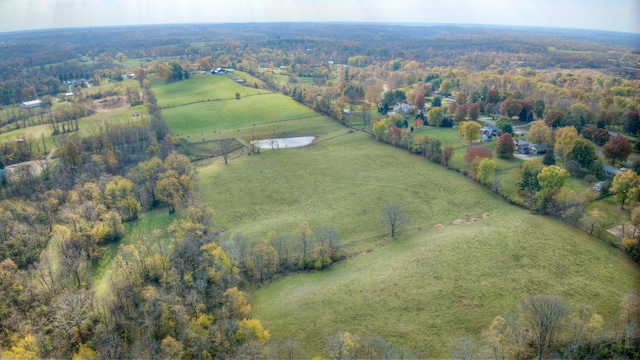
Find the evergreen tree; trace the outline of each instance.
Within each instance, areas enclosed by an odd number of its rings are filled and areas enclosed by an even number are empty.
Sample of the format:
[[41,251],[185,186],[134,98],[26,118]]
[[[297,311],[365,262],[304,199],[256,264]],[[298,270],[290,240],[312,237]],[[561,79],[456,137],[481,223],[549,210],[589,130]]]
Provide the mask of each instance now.
[[556,164],[555,159],[555,157],[553,149],[549,149],[545,155],[542,162],[543,162],[543,164],[547,166],[554,165]]

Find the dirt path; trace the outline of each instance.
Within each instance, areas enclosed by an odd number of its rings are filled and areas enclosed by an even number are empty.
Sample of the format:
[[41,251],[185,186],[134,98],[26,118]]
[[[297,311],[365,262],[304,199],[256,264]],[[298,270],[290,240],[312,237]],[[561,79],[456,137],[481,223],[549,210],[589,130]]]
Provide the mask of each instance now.
[[113,110],[122,108],[129,107],[129,104],[124,96],[115,96],[92,101],[92,106],[91,108],[95,111],[99,113],[108,112]]

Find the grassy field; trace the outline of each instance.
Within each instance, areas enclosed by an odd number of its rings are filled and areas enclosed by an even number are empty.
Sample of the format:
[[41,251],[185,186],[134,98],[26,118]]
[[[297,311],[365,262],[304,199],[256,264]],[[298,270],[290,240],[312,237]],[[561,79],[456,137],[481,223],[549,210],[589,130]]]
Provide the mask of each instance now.
[[[439,222],[450,222],[460,217],[479,216],[501,205],[501,200],[491,194],[491,201],[478,204],[471,194],[488,190],[457,174],[445,170],[417,156],[372,140],[368,135],[359,132],[351,133],[344,131],[330,138],[320,137],[314,145],[305,148],[263,152],[259,155],[239,158],[227,166],[210,166],[199,169],[202,195],[215,209],[219,226],[235,232],[242,232],[250,238],[257,240],[270,229],[283,234],[294,235],[300,222],[307,221],[313,226],[329,225],[336,228],[350,252],[365,251],[382,239],[377,221],[380,209],[386,201],[402,202],[415,216],[411,231],[428,228]],[[443,196],[451,191],[471,199],[469,204]],[[428,175],[437,168],[442,170],[447,180],[441,181]],[[435,219],[429,216],[436,208],[442,216]],[[236,179],[242,179],[242,186],[236,186]]]
[[619,301],[628,290],[640,286],[638,267],[618,252],[564,224],[534,215],[513,207],[504,206],[492,213],[489,218],[467,225],[449,225],[439,229],[428,229],[403,237],[369,253],[337,264],[327,271],[292,275],[268,285],[252,294],[253,315],[259,318],[277,340],[292,337],[300,340],[309,354],[316,354],[323,344],[324,336],[340,331],[348,331],[359,334],[375,333],[385,336],[391,343],[420,349],[430,358],[447,358],[452,339],[466,335],[480,337],[481,330],[487,328],[496,315],[517,311],[518,300],[530,294],[548,293],[561,295],[574,306],[583,303],[591,304],[600,313],[612,319],[617,312]]
[[557,52],[561,52],[575,54],[604,54],[601,52],[590,51],[584,50],[574,50],[560,49],[556,49],[558,48],[552,46],[548,46],[548,51]]
[[[293,237],[300,222],[308,220],[311,226],[330,225],[337,230],[348,253],[359,255],[322,272],[292,275],[274,282],[252,293],[253,315],[260,319],[278,341],[290,337],[298,338],[308,352],[315,353],[326,335],[343,330],[361,334],[379,333],[395,344],[422,347],[430,357],[446,357],[450,339],[467,334],[478,336],[496,315],[516,310],[517,301],[528,294],[553,293],[566,297],[573,305],[583,302],[593,305],[603,314],[612,315],[617,311],[619,300],[626,291],[640,285],[638,268],[618,252],[564,224],[508,205],[493,193],[460,175],[400,150],[380,143],[361,133],[348,133],[305,148],[269,152],[237,159],[229,165],[211,165],[200,169],[201,193],[214,208],[218,225],[233,233],[241,232],[255,242],[271,230]],[[391,241],[377,221],[380,209],[386,201],[402,202],[413,220],[397,240]],[[451,225],[455,220],[478,220],[469,224]]]
[[[300,222],[308,221],[311,227],[328,225],[336,229],[349,258],[322,272],[301,273],[282,277],[261,288],[249,289],[254,316],[262,321],[277,341],[292,337],[299,339],[307,354],[318,354],[326,335],[341,331],[349,331],[360,334],[376,333],[384,336],[394,344],[418,348],[430,357],[447,357],[451,339],[468,334],[478,337],[496,315],[517,310],[517,301],[528,294],[551,293],[563,296],[573,305],[585,303],[595,306],[599,313],[612,317],[617,312],[620,299],[629,289],[640,287],[640,270],[619,252],[567,225],[510,205],[487,188],[421,157],[376,141],[365,133],[351,131],[282,95],[270,94],[164,109],[163,113],[174,133],[191,142],[204,141],[203,146],[213,149],[219,138],[242,138],[253,132],[281,135],[316,135],[315,143],[304,148],[264,151],[259,155],[246,156],[243,149],[226,165],[219,159],[205,162],[199,168],[199,191],[215,212],[216,226],[229,234],[242,232],[251,242],[258,242],[271,230],[295,240]],[[411,217],[411,222],[394,241],[378,222],[379,212],[385,202],[402,203]],[[457,147],[455,161],[462,163],[466,145],[455,130],[424,128],[417,131]],[[199,97],[190,94],[186,83],[159,85],[158,100],[167,103]],[[515,185],[520,159],[496,161],[503,176]],[[202,80],[200,94],[210,85]],[[231,81],[224,78],[208,77],[217,81]]]
[[[206,75],[194,75],[190,79],[177,82],[167,83],[165,79],[152,78],[151,84],[160,106],[172,106],[201,101],[220,99],[235,99],[235,92],[239,92],[241,96],[269,93],[268,91],[240,85],[226,76],[214,75],[208,74]],[[235,74],[234,72],[233,77],[247,76],[241,73]],[[246,81],[252,84],[253,81]]]
[[181,137],[194,136],[193,141],[206,133],[217,131],[242,129],[268,123],[285,122],[289,120],[316,118],[320,116],[310,109],[281,94],[266,94],[255,96],[245,97],[238,100],[213,101],[166,109],[162,112],[169,126],[175,134]]

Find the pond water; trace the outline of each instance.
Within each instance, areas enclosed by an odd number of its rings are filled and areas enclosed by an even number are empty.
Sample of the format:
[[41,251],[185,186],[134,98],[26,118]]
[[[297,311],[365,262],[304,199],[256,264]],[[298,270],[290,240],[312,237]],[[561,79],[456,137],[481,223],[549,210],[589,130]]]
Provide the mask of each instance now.
[[314,136],[306,136],[304,137],[281,138],[273,139],[265,139],[253,141],[251,143],[262,149],[276,149],[293,148],[305,146],[311,144],[315,138]]

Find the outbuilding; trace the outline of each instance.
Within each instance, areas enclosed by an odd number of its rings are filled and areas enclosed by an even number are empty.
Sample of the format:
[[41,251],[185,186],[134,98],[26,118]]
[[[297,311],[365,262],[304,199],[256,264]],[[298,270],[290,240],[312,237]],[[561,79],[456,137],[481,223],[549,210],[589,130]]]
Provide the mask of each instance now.
[[20,108],[25,109],[27,109],[39,107],[42,105],[42,101],[40,100],[34,100],[30,101],[24,102],[20,105]]

